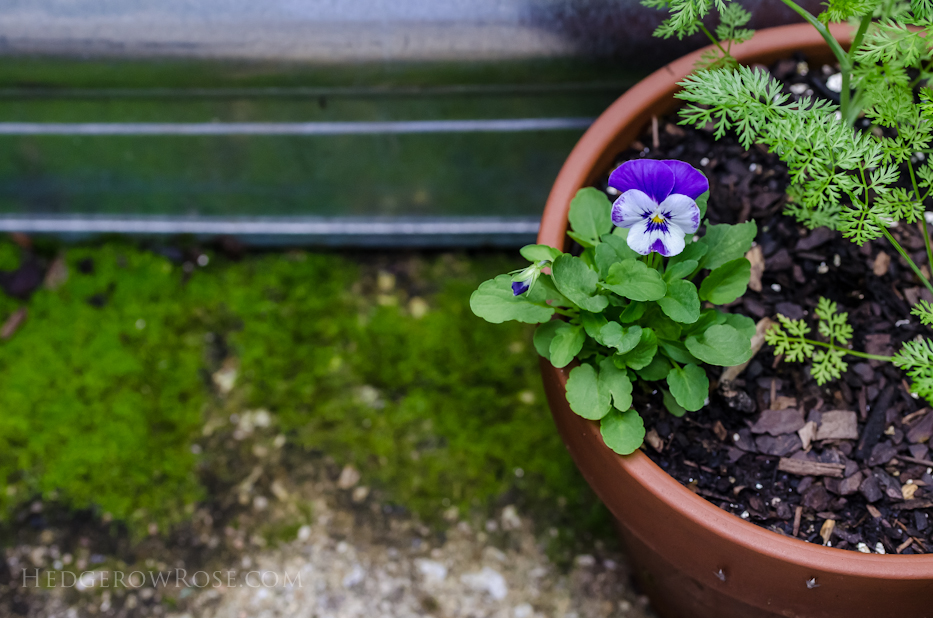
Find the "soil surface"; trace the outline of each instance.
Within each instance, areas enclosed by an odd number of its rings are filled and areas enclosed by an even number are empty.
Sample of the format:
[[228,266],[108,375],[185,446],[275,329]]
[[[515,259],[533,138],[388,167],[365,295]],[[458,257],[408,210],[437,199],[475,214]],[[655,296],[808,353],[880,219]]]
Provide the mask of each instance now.
[[[719,368],[712,368],[710,405],[679,419],[666,412],[657,391],[642,393],[637,404],[649,430],[644,452],[683,485],[720,507],[770,530],[816,543],[870,553],[924,554],[933,550],[933,462],[928,445],[933,429],[933,412],[911,393],[904,374],[889,364],[846,357],[850,368],[843,378],[819,387],[810,375],[808,365],[782,362],[766,344],[736,378],[721,381]],[[731,135],[717,142],[709,131],[680,127],[673,116],[648,127],[643,137],[619,156],[617,163],[635,158],[682,159],[704,172],[710,180],[709,221],[719,224],[756,220],[759,233],[749,257],[753,273],[748,293],[727,309],[754,318],[762,330],[776,314],[808,321],[817,339],[814,310],[821,295],[835,301],[854,329],[854,349],[889,356],[906,340],[931,334],[909,311],[917,299],[933,299],[892,246],[882,239],[860,247],[825,227],[810,231],[781,214],[789,179],[785,165],[761,146],[746,151]],[[836,70],[829,66],[809,67],[801,57],[764,69],[785,82],[785,91],[794,95],[836,96],[825,84]],[[928,269],[922,233],[917,226],[902,225],[891,230],[917,263]]]

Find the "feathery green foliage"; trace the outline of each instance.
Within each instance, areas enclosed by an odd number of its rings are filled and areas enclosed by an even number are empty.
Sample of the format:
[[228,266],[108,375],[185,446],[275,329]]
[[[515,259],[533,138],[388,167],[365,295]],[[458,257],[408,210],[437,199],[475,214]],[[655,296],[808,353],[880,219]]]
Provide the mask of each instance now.
[[[808,228],[827,226],[860,245],[883,237],[889,241],[931,293],[933,285],[889,230],[899,224],[918,224],[925,239],[928,264],[933,268],[933,251],[925,217],[926,204],[933,190],[933,172],[927,156],[933,137],[933,90],[928,83],[933,74],[933,3],[929,0],[828,0],[821,14],[813,15],[791,0],[783,0],[818,31],[836,56],[839,68],[839,103],[808,97],[795,98],[784,92],[781,84],[766,73],[723,60],[733,42],[745,40],[746,13],[727,0],[715,5],[720,21],[715,37],[702,25],[713,5],[701,0],[688,0],[667,5],[649,4],[672,11],[658,32],[663,36],[687,36],[703,29],[715,43],[703,56],[694,73],[682,81],[683,91],[676,95],[687,103],[681,111],[682,125],[711,126],[717,139],[733,131],[745,148],[761,143],[787,164],[791,180],[786,212]],[[846,369],[845,355],[870,356],[846,348],[853,332],[835,304],[823,299],[816,310],[820,333],[828,342],[807,339],[808,325],[777,315],[778,322],[765,337],[787,361],[813,360],[811,374],[821,384],[841,376]],[[913,391],[933,401],[933,354],[928,340],[906,343],[892,360],[913,378]],[[844,50],[826,28],[829,23],[849,20],[856,29],[850,50]],[[923,301],[911,310],[924,325],[933,326],[933,306]]]

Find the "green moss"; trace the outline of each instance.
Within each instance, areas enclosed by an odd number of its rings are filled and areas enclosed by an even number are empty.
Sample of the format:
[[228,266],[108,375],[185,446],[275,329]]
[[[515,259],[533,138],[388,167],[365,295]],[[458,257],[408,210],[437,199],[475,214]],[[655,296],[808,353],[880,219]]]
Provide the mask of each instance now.
[[[0,425],[0,482],[17,486],[16,495],[0,494],[5,512],[37,490],[75,507],[95,506],[139,528],[149,521],[171,522],[183,519],[184,505],[203,497],[191,445],[199,436],[204,406],[219,405],[206,377],[223,359],[210,354],[220,348],[239,360],[239,391],[249,407],[270,409],[293,441],[359,467],[365,480],[390,500],[433,522],[449,507],[484,517],[497,500],[522,503],[543,525],[571,524],[578,532],[603,526],[606,517],[573,467],[547,413],[529,326],[515,324],[491,325],[471,315],[467,298],[480,280],[513,267],[514,258],[446,256],[392,260],[398,282],[357,260],[322,254],[273,254],[228,263],[217,257],[189,278],[163,258],[125,245],[109,244],[93,249],[71,249],[68,254],[70,278],[58,291],[40,290],[29,303],[29,319],[10,341],[0,344],[0,406],[5,422]],[[83,274],[78,263],[92,257],[94,273]]]

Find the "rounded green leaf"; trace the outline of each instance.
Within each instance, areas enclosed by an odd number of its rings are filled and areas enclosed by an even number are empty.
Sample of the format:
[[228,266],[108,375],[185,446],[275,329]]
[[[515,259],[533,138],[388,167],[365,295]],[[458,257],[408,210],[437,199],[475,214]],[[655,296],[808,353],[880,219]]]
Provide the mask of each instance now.
[[[595,262],[602,277],[606,277],[611,266],[626,259],[632,259],[640,257],[637,253],[629,247],[625,238],[619,235],[614,234],[606,234],[602,236],[602,242],[595,248]],[[625,230],[625,228],[615,228],[620,229]]]
[[615,452],[621,455],[627,455],[632,453],[640,447],[644,440],[645,432],[643,420],[635,410],[631,409],[624,412],[613,410],[603,417],[600,424],[600,431],[606,445]]
[[750,277],[750,261],[743,257],[728,262],[713,270],[701,283],[699,294],[700,298],[718,305],[729,303],[740,297],[745,293]]
[[643,328],[641,331],[640,339],[635,348],[626,353],[616,355],[615,358],[620,363],[635,370],[641,369],[650,364],[657,352],[658,346],[658,341],[654,332],[649,328]]
[[679,405],[671,393],[666,389],[662,389],[663,397],[663,402],[669,413],[676,417],[681,417],[685,415],[686,411],[683,407]]
[[696,269],[698,265],[698,261],[694,259],[689,259],[674,263],[670,263],[663,276],[664,281],[669,284],[672,281],[683,279],[693,273]]
[[614,348],[620,353],[625,353],[635,348],[640,341],[642,328],[638,326],[632,326],[626,329],[620,324],[616,322],[609,322],[601,328],[596,339],[600,343],[606,346]]
[[645,263],[632,259],[628,259],[611,266],[606,279],[606,287],[621,296],[637,301],[653,301],[664,297],[668,288],[658,271],[647,267]]
[[536,323],[547,322],[554,313],[554,308],[533,304],[522,296],[514,296],[511,287],[511,276],[503,274],[481,284],[477,290],[472,293],[470,300],[470,306],[475,315],[492,323],[499,323],[510,320],[528,323]]
[[753,319],[743,315],[737,314],[725,314],[725,319],[724,323],[732,326],[744,335],[746,335],[750,339],[756,334],[756,324]]
[[570,203],[569,221],[573,231],[578,235],[596,244],[601,236],[612,229],[611,212],[611,203],[604,193],[592,187],[588,187],[578,191]]
[[632,384],[625,369],[620,369],[614,364],[613,359],[610,357],[601,361],[599,370],[598,381],[606,387],[612,396],[613,406],[620,411],[626,411],[632,406]]
[[702,268],[715,269],[728,262],[744,256],[749,250],[757,232],[757,227],[754,221],[734,225],[724,224],[707,226],[706,233],[702,240],[708,245],[708,249],[700,263]]
[[667,381],[671,393],[679,405],[685,409],[694,412],[700,410],[705,404],[709,391],[709,381],[705,371],[696,365],[689,364],[680,368],[676,367],[671,369],[667,377]]
[[591,420],[598,420],[604,417],[610,410],[610,393],[606,384],[599,384],[597,371],[590,364],[582,364],[571,371],[566,386],[566,397],[572,411],[584,418]]
[[550,360],[550,355],[549,348],[558,328],[564,323],[559,320],[551,320],[538,326],[535,331],[533,341],[536,351],[544,358]]
[[657,354],[649,365],[637,371],[638,376],[647,381],[656,381],[666,378],[671,368],[670,362],[662,354]]
[[549,345],[549,358],[551,363],[556,367],[563,367],[570,363],[582,348],[585,339],[585,335],[581,326],[562,323],[555,332],[554,336]]
[[562,255],[561,251],[548,245],[538,244],[524,246],[520,250],[521,255],[532,262],[537,262],[544,260],[553,261]]
[[608,304],[608,299],[604,296],[596,294],[599,277],[597,273],[589,268],[584,261],[579,258],[566,254],[555,260],[552,265],[552,275],[553,281],[559,291],[569,300],[581,308],[594,313],[600,313]]
[[673,320],[680,323],[689,324],[696,322],[700,315],[700,302],[695,285],[689,281],[683,280],[676,280],[668,284],[667,295],[657,301],[663,312]]
[[750,338],[732,326],[725,324],[718,324],[712,326],[702,333],[690,336],[686,339],[685,344],[690,353],[698,359],[709,364],[728,367],[738,365],[750,359],[752,355],[750,344]]

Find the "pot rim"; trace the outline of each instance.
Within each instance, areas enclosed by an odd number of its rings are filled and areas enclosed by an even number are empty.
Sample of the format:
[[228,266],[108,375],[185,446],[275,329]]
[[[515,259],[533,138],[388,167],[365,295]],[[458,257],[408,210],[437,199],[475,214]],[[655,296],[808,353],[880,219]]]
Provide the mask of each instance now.
[[[933,554],[917,555],[875,555],[812,544],[800,539],[783,536],[735,516],[691,492],[639,450],[628,456],[615,456],[613,460],[644,487],[681,516],[710,531],[725,543],[736,544],[783,561],[843,575],[864,576],[889,579],[933,579]],[[686,55],[654,72],[620,97],[595,121],[575,146],[558,174],[545,207],[537,242],[559,248],[565,245],[570,200],[579,189],[590,185],[600,173],[610,165],[618,152],[617,135],[625,126],[650,118],[651,109],[680,89],[676,84],[690,73],[695,63],[710,46]],[[752,61],[763,58],[775,58],[800,50],[825,48],[825,42],[809,24],[796,24],[759,30],[750,41],[733,47],[733,54],[739,61]],[[830,26],[833,35],[846,46],[851,42],[852,28],[844,23]],[[566,385],[567,373],[544,363],[563,389]],[[593,448],[607,449],[597,430],[589,433]]]

